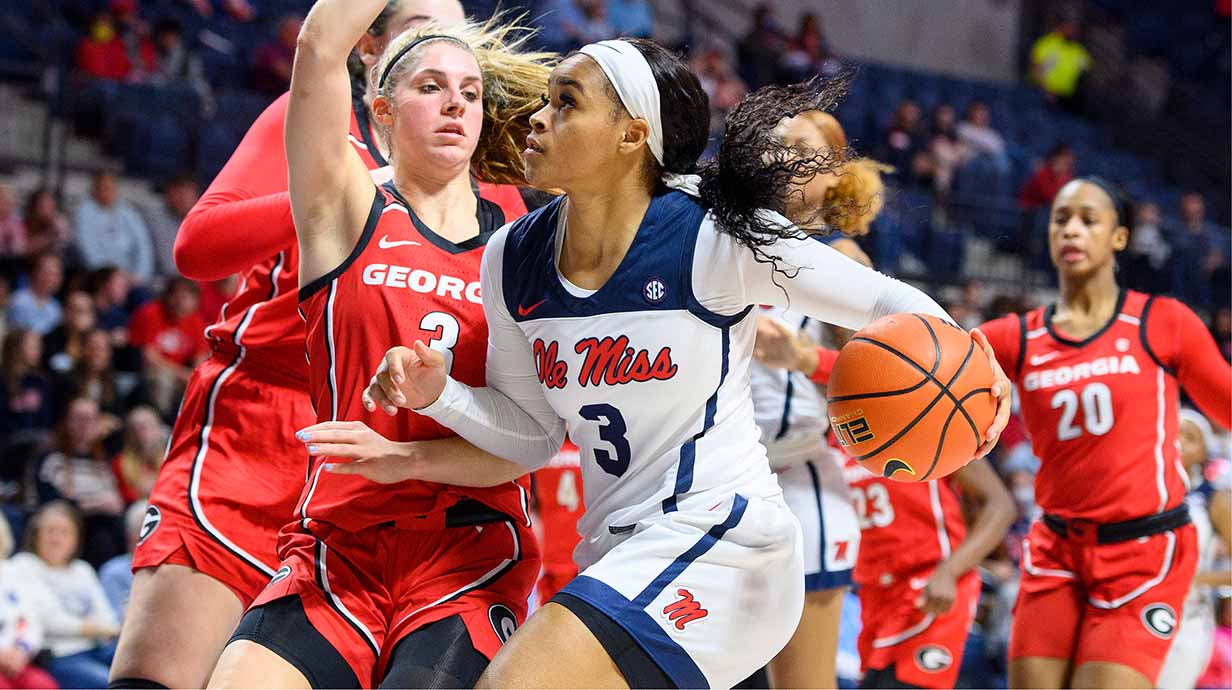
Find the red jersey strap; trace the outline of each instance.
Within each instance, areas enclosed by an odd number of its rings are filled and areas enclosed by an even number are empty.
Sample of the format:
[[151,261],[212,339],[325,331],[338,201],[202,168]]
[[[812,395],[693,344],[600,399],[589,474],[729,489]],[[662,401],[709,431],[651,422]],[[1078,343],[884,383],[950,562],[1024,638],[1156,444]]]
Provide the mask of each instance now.
[[1176,377],[1176,372],[1174,368],[1163,362],[1153,349],[1152,349],[1148,335],[1148,322],[1151,310],[1155,302],[1156,298],[1153,294],[1145,300],[1140,313],[1140,337],[1143,348],[1154,362],[1170,375]]
[[379,188],[374,188],[374,197],[370,211],[359,239],[349,255],[344,260],[341,264],[329,272],[300,287],[298,294],[298,301],[302,303],[342,274],[353,264],[368,246],[379,222],[386,203],[385,196]]
[[1143,346],[1159,366],[1174,376],[1187,395],[1206,416],[1224,428],[1232,428],[1232,368],[1222,356],[1212,336],[1203,323],[1188,307],[1172,298],[1160,297],[1147,299],[1142,312],[1140,327]]
[[360,141],[364,146],[369,156],[379,169],[390,164],[382,154],[372,130],[372,126],[367,107],[362,96],[354,96],[352,100],[352,108],[357,131]]

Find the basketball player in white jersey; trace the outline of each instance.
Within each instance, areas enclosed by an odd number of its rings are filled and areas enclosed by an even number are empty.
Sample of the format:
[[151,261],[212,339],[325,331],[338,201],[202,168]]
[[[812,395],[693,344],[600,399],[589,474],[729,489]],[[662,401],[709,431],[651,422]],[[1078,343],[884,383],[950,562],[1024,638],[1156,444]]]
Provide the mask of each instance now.
[[[526,157],[528,182],[540,188],[563,189],[567,195],[505,228],[489,240],[480,281],[489,329],[487,387],[469,387],[447,377],[443,355],[419,343],[390,352],[366,394],[370,406],[411,408],[455,430],[479,447],[534,469],[559,448],[567,426],[582,455],[586,512],[578,524],[582,539],[574,555],[582,572],[510,638],[479,681],[478,687],[729,687],[769,661],[793,635],[803,606],[804,571],[799,523],[786,506],[758,438],[747,374],[756,332],[755,304],[777,305],[852,329],[892,312],[924,312],[948,318],[927,295],[858,264],[803,234],[770,208],[783,208],[788,182],[803,172],[832,170],[828,157],[791,161],[769,132],[784,117],[833,105],[835,93],[815,83],[758,91],[732,113],[719,159],[689,178],[708,139],[708,102],[695,76],[673,55],[650,41],[620,40],[588,45],[554,69],[544,107],[533,116]],[[1000,409],[980,453],[988,452],[1008,418],[1009,386],[988,348]]]
[[1176,635],[1156,684],[1160,688],[1193,688],[1210,660],[1215,629],[1215,611],[1211,588],[1232,582],[1232,572],[1214,569],[1218,543],[1222,542],[1224,553],[1232,551],[1232,491],[1226,482],[1209,482],[1203,473],[1208,457],[1208,448],[1214,437],[1210,423],[1196,410],[1183,408],[1178,415],[1179,421],[1178,435],[1181,447],[1181,460],[1187,472],[1191,489],[1187,501],[1191,519],[1197,530],[1199,552],[1197,572],[1189,595],[1186,599]]

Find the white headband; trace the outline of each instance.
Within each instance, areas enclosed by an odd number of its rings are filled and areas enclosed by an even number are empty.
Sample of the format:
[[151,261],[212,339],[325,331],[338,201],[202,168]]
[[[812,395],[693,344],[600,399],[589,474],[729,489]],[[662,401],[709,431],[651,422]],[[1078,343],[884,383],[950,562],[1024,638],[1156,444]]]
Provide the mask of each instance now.
[[664,149],[659,90],[650,66],[641,51],[628,42],[620,40],[605,40],[583,46],[579,52],[590,57],[598,63],[617,93],[622,103],[633,118],[645,120],[649,125],[648,145],[656,160],[662,167],[664,158]]

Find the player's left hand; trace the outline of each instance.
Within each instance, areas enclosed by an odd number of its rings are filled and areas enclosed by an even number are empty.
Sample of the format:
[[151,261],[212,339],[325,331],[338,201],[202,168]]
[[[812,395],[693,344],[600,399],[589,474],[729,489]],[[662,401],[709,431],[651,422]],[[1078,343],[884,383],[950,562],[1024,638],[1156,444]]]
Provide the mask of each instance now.
[[957,578],[952,575],[943,567],[938,567],[930,577],[913,604],[924,613],[943,614],[951,609],[957,596]]
[[403,444],[393,442],[373,430],[363,422],[351,421],[347,422],[324,422],[300,430],[296,435],[296,439],[306,444],[309,455],[316,457],[323,456],[346,461],[327,464],[325,470],[335,474],[357,475],[378,483],[387,484],[414,479],[414,461]]
[[994,382],[991,388],[991,394],[997,398],[997,411],[993,422],[985,433],[984,442],[977,450],[975,458],[985,457],[995,447],[1010,418],[1012,399],[1012,384],[1004,372],[997,359],[995,353],[984,334],[978,329],[971,329],[970,334],[985,352],[994,376]]

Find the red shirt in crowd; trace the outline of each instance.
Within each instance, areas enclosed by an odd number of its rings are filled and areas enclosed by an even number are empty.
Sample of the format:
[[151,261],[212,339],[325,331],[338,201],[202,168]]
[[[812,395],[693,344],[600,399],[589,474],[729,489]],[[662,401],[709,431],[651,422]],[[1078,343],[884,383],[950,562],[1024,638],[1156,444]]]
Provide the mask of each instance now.
[[1028,180],[1019,191],[1019,204],[1023,209],[1032,210],[1051,205],[1054,198],[1063,186],[1073,179],[1072,171],[1058,173],[1047,165],[1042,165]]
[[201,356],[205,354],[207,347],[203,334],[206,324],[200,313],[196,311],[186,316],[176,319],[161,301],[153,301],[142,306],[134,313],[130,325],[130,339],[133,344],[142,347],[154,347],[163,357],[180,365],[191,366]]

